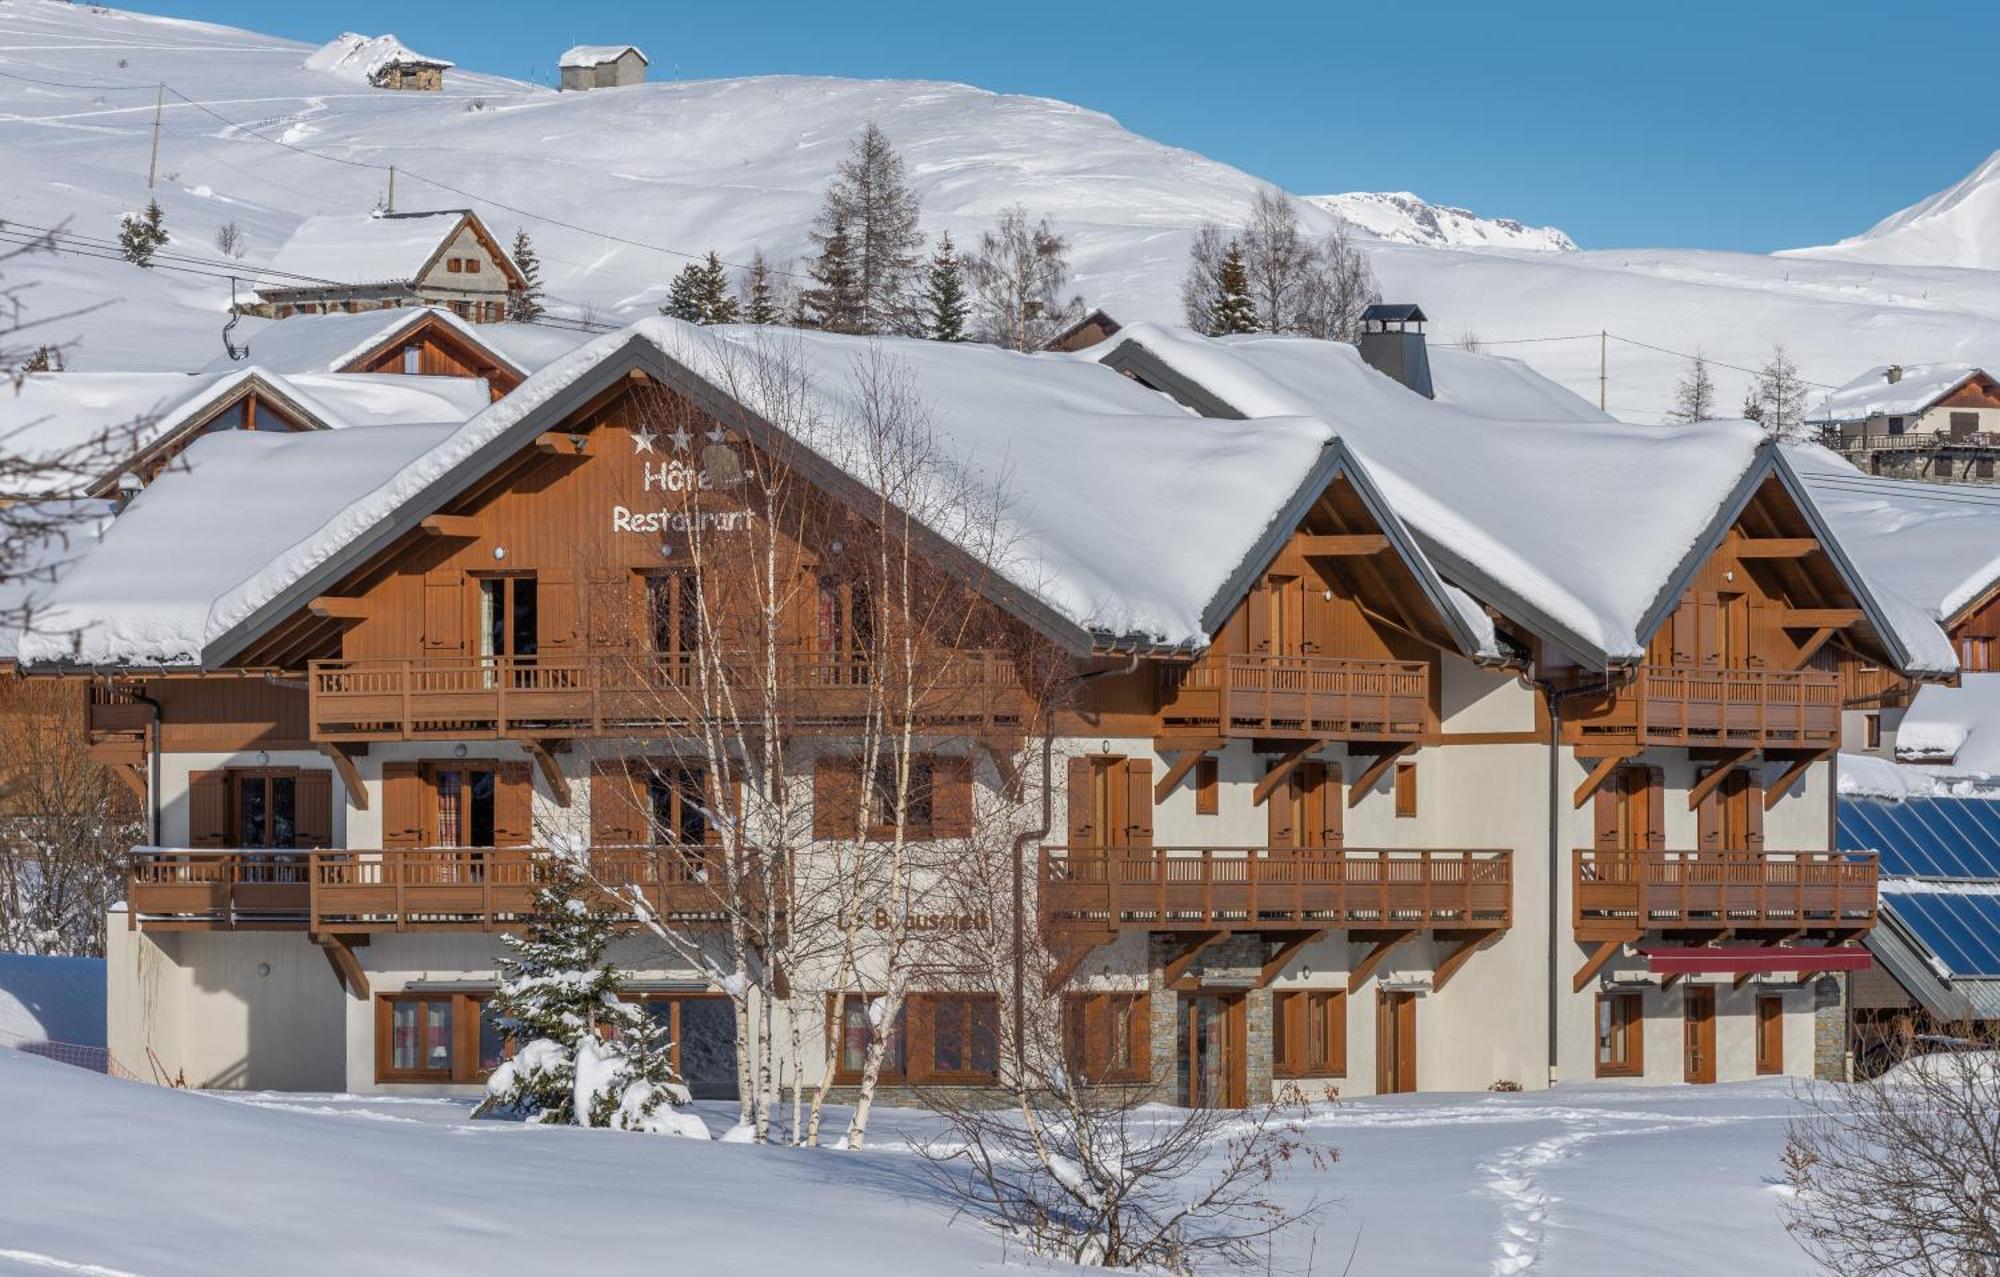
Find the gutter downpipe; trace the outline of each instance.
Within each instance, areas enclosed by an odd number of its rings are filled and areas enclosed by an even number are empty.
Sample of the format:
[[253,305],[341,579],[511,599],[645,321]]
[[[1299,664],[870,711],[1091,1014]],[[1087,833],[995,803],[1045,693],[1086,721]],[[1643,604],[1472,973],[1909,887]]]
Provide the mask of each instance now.
[[133,691],[133,699],[148,706],[153,714],[148,751],[148,845],[159,846],[161,823],[161,766],[160,755],[162,742],[163,708],[160,701],[142,692]]
[[1604,694],[1616,684],[1609,673],[1593,684],[1560,690],[1553,680],[1523,676],[1522,681],[1539,690],[1545,699],[1549,720],[1547,820],[1548,857],[1547,862],[1546,1031],[1547,1081],[1551,1087],[1557,1082],[1559,1055],[1559,1031],[1558,1012],[1562,1003],[1560,962],[1562,922],[1559,900],[1562,874],[1561,799],[1561,704],[1566,698]]
[[[1017,1078],[1025,1075],[1024,1027],[1025,1023],[1025,994],[1026,892],[1024,859],[1029,846],[1047,838],[1052,824],[1053,763],[1053,709],[1045,703],[1042,711],[1041,810],[1039,827],[1016,834],[1014,839],[1012,865],[1014,900],[1012,935],[1013,956],[1012,987],[1015,1067]],[[1137,669],[1141,656],[1136,643],[1123,666],[1079,675],[1076,681],[1078,685],[1112,675],[1128,675]]]

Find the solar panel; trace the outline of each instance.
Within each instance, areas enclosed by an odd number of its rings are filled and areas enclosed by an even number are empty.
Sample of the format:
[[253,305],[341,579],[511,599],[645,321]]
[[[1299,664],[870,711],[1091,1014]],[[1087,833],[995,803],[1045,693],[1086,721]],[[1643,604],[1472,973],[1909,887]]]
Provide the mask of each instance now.
[[1840,802],[1836,822],[1836,846],[1843,850],[1880,852],[1883,872],[1888,875],[2000,880],[2000,801],[1969,798],[1934,798],[1892,802],[1870,799],[1847,799]]
[[1882,906],[1911,932],[1955,977],[2000,977],[2000,895],[1989,891],[1947,890],[1911,892],[1901,891],[1884,893]]

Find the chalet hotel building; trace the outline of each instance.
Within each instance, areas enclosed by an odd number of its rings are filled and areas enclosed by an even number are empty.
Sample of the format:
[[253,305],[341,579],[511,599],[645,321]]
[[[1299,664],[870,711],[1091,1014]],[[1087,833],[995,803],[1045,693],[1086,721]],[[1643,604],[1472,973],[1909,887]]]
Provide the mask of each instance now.
[[[1168,1102],[1242,1106],[1289,1082],[1349,1095],[1618,1078],[1645,1084],[1841,1072],[1844,973],[1864,966],[1878,898],[1873,857],[1831,850],[1842,707],[1881,680],[1949,680],[1957,669],[1944,635],[1857,571],[1782,450],[1741,422],[1677,428],[1614,424],[1512,361],[1422,347],[1419,313],[1388,308],[1355,346],[1128,326],[1086,351],[1023,356],[988,348],[648,320],[525,368],[464,420],[204,434],[125,508],[51,592],[47,633],[22,639],[25,672],[88,679],[94,748],[129,778],[154,822],[108,942],[111,1054],[197,1086],[394,1092],[475,1086],[506,1048],[479,1016],[544,854],[577,855],[620,909],[657,916],[676,938],[633,924],[613,949],[633,991],[669,1020],[696,1094],[735,1095],[739,1044],[758,1032],[828,1043],[836,1083],[854,1080],[892,935],[1002,949],[1015,910],[1035,997],[1058,999],[1068,1040],[1091,1075],[1154,1080]],[[1011,981],[905,953],[908,995],[885,1084],[977,1086],[1000,1079]],[[786,935],[777,1006],[725,978],[729,944],[770,942],[763,918]],[[908,851],[902,894],[828,896],[850,864],[861,880]],[[906,731],[908,794],[884,811],[881,752]],[[729,885],[784,847],[772,897]],[[789,797],[775,807],[753,757],[780,753]],[[1000,889],[980,897],[970,883],[998,858]]]

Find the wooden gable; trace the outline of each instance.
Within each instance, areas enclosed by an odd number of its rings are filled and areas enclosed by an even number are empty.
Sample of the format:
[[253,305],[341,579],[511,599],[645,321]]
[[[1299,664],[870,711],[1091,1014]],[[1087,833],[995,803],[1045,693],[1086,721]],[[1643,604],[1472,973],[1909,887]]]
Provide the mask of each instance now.
[[524,380],[518,372],[466,338],[435,315],[425,314],[413,325],[342,365],[339,372],[405,374],[486,378],[494,402],[511,392]]
[[2000,384],[1984,372],[1975,372],[1957,387],[1934,403],[1934,408],[1951,408],[2000,410]]

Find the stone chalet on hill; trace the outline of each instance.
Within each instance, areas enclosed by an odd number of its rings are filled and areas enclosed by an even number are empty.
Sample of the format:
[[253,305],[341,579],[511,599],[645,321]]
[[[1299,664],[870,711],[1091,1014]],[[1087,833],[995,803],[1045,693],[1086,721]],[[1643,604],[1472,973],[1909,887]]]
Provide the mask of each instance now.
[[522,272],[486,225],[470,210],[320,216],[305,220],[267,265],[257,283],[258,302],[252,312],[271,318],[428,305],[444,308],[474,323],[496,323],[508,318],[511,294],[526,285]]

